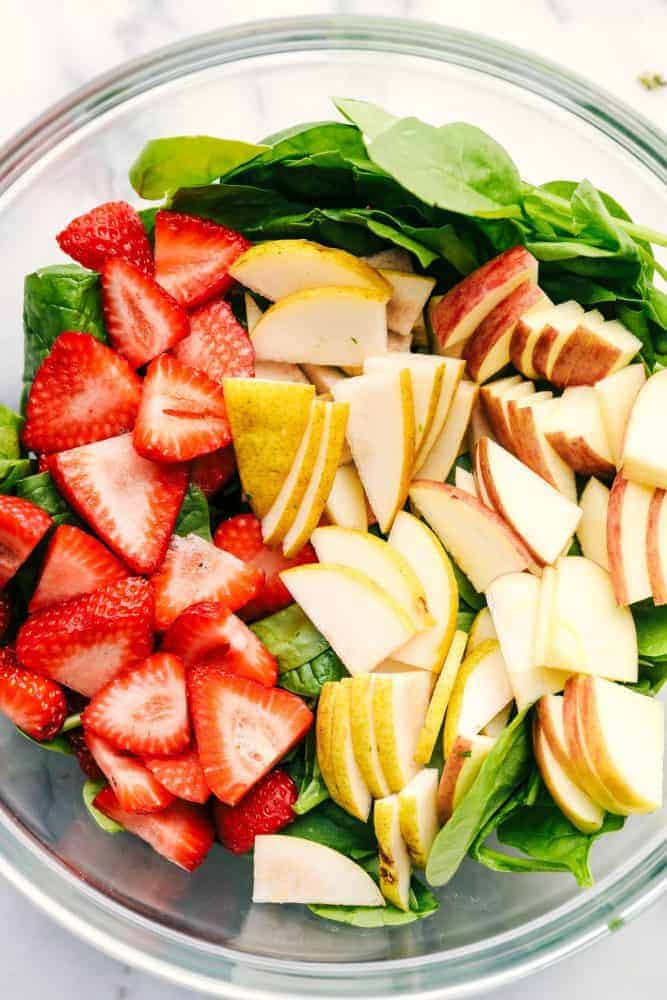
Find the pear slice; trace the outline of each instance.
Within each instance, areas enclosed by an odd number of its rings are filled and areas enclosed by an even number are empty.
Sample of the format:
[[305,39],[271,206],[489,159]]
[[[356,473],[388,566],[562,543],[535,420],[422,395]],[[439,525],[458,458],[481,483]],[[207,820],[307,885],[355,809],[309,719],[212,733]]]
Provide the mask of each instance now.
[[361,365],[366,357],[387,353],[386,296],[374,290],[333,286],[298,291],[279,300],[264,313],[254,330],[251,338],[257,359],[261,360],[341,366]]
[[325,408],[324,423],[318,451],[312,473],[292,523],[283,540],[283,552],[288,558],[296,555],[307,541],[320,520],[338,468],[345,438],[345,431],[348,414],[347,405],[339,403],[324,403]]
[[381,798],[390,794],[390,789],[381,766],[374,728],[373,698],[374,674],[360,674],[352,679],[350,703],[350,714],[354,752],[357,763],[366,784],[373,798]]
[[255,377],[262,380],[294,383],[309,384],[309,380],[304,374],[298,365],[280,362],[260,361],[256,361],[255,366]]
[[416,764],[427,765],[431,759],[450,699],[457,675],[462,662],[466,646],[466,633],[457,630],[454,635],[445,662],[436,682],[428,707],[423,726],[419,734],[414,756]]
[[345,906],[384,906],[384,900],[374,881],[359,865],[341,853],[314,841],[290,836],[289,835],[259,835],[255,838],[253,859],[254,879],[252,900],[256,903],[294,903]]
[[481,609],[474,618],[468,636],[466,652],[471,653],[484,641],[498,638],[493,622],[490,610],[488,606]]
[[310,382],[315,386],[317,393],[322,395],[331,393],[334,385],[338,382],[347,378],[346,374],[340,369],[333,366],[305,364],[301,366],[304,373]]
[[387,303],[387,324],[389,330],[403,336],[409,335],[427,303],[436,282],[435,278],[419,275],[406,273],[399,270],[381,268],[379,273],[388,282],[392,289],[391,297]]
[[332,524],[362,531],[366,531],[368,526],[368,518],[367,505],[365,493],[355,466],[352,464],[340,465],[336,472],[332,486],[325,507],[325,515]]
[[399,792],[419,770],[414,758],[420,732],[425,721],[431,690],[431,676],[423,671],[413,671],[408,673],[386,674],[375,674],[373,688],[373,712],[376,740],[381,764],[391,792]]
[[410,373],[413,399],[415,430],[415,463],[419,460],[421,446],[432,425],[437,409],[445,368],[443,360],[434,356],[389,354],[384,356],[366,359],[364,363],[364,373],[371,374],[406,368]]
[[446,760],[457,736],[475,736],[503,708],[513,700],[513,695],[499,643],[493,639],[480,644],[474,652],[465,658],[457,674],[447,710],[443,735],[443,748]]
[[[552,750],[538,716],[534,719],[533,732],[533,744],[536,761],[545,784],[556,804],[575,827],[585,833],[593,833],[600,829],[604,820],[604,810],[595,802],[573,781]],[[560,703],[561,723],[562,727],[562,697]]]
[[398,796],[394,794],[376,801],[374,808],[374,827],[379,849],[379,857],[380,889],[385,899],[401,910],[405,911],[409,910],[409,904],[411,873],[411,865],[409,853],[401,834]]
[[334,399],[350,405],[347,435],[352,455],[371,507],[378,520],[381,531],[386,534],[390,529],[397,511],[403,506],[407,495],[414,459],[414,447],[415,437],[413,399],[410,374],[406,369],[350,378],[333,386]]
[[501,734],[508,725],[512,712],[513,704],[511,703],[504,708],[481,730],[481,734],[495,739]]
[[408,251],[396,246],[391,246],[372,254],[360,258],[376,269],[389,269],[400,272],[410,274],[414,273],[414,267],[412,257]]
[[[439,357],[440,361],[445,364],[440,394],[435,412],[430,427],[424,436],[415,461],[415,474],[422,468],[432,450],[441,437],[447,420],[454,405],[454,401],[465,370],[465,362],[457,359]],[[463,415],[457,416],[457,409],[451,421],[455,424],[462,421]]]
[[606,532],[606,545],[611,579],[617,603],[621,605],[629,605],[652,596],[652,590],[649,569],[648,532],[650,511],[655,488],[626,480],[620,472],[614,480],[608,500]]
[[261,518],[266,515],[278,495],[294,461],[308,423],[315,392],[314,386],[246,378],[225,378],[223,384],[226,408],[232,434],[235,455],[243,489],[255,514]]
[[419,467],[419,478],[440,483],[444,482],[447,478],[464,442],[479,389],[475,383],[461,380],[456,390],[442,430],[431,446],[423,462]]
[[[557,579],[555,567],[547,566],[544,570],[540,581],[536,616],[533,631],[533,661],[536,667],[541,668],[543,664],[548,663],[548,655],[551,629],[554,615]],[[526,608],[532,608],[532,593],[534,585],[528,586],[523,580],[520,587],[515,581],[504,586],[508,596],[521,591],[525,592]],[[522,633],[527,642],[529,628]],[[498,614],[503,614],[499,609]],[[547,683],[547,689],[551,686]],[[501,603],[503,597],[501,593]]]
[[418,867],[425,868],[430,850],[440,825],[438,819],[437,800],[439,776],[437,768],[425,768],[416,775],[398,795],[400,830],[413,864]]
[[247,291],[244,295],[244,301],[246,313],[247,334],[251,335],[256,326],[263,314],[263,310],[259,306],[253,297]]
[[579,500],[582,516],[576,533],[584,555],[609,572],[609,558],[607,544],[607,524],[610,490],[596,478],[591,477],[583,491]]
[[280,575],[286,587],[311,621],[325,637],[351,674],[369,672],[409,639],[416,632],[412,621],[403,608],[367,575],[344,566],[317,563],[297,566],[284,571]]
[[455,631],[458,607],[458,588],[449,558],[437,537],[424,522],[404,511],[398,512],[389,537],[389,544],[412,569],[423,590],[427,610],[435,623],[414,637],[409,643],[394,653],[393,658],[414,667],[435,672],[440,671],[450,646]]
[[339,686],[337,682],[326,682],[322,687],[318,701],[316,717],[316,752],[318,764],[323,778],[331,797],[338,803],[339,796],[333,764],[332,747],[332,738],[335,702],[336,702]]
[[367,532],[333,526],[316,528],[310,538],[320,563],[333,563],[361,571],[369,576],[400,605],[413,623],[415,630],[420,630],[429,626],[433,621],[427,611],[426,596],[419,579],[406,559],[394,548],[383,540]]
[[626,428],[636,399],[646,381],[646,376],[643,363],[631,365],[597,382],[594,387],[600,408],[614,462],[618,467],[621,459]]
[[440,781],[438,793],[438,813],[441,824],[447,822],[476,779],[483,764],[495,743],[495,739],[482,735],[475,736],[458,736],[454,741],[447,757]]
[[371,795],[355,757],[353,745],[351,716],[352,678],[346,678],[340,682],[334,706],[331,736],[331,756],[339,804],[350,814],[364,822],[368,819],[371,806]]
[[286,239],[267,241],[253,246],[235,260],[229,272],[238,282],[267,299],[275,301],[303,290],[332,286],[346,286],[374,291],[384,296],[384,302],[388,301],[392,293],[392,288],[373,267],[346,251],[327,247],[306,240]]

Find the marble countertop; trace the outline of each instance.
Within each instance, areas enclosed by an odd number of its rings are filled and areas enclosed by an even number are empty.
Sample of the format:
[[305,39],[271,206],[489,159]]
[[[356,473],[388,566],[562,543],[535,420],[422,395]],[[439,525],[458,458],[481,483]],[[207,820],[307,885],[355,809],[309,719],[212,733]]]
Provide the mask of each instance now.
[[[531,50],[588,77],[667,129],[667,88],[647,91],[637,79],[643,73],[660,73],[667,78],[667,0],[584,0],[470,0],[457,4],[436,0],[249,0],[238,6],[221,0],[198,0],[190,5],[177,0],[50,0],[4,0],[0,53],[0,143],[56,99],[118,63],[192,34],[245,20],[284,15],[327,13],[410,16],[482,32]],[[71,995],[106,1000],[184,1000],[193,995],[149,977],[100,954],[55,925],[5,883],[0,883],[0,925],[5,927],[0,968],[0,993],[9,1000],[64,1000]],[[500,1000],[522,1000],[539,996],[545,1000],[588,1000],[592,997],[619,1000],[630,994],[648,1000],[665,996],[664,939],[667,926],[667,899],[662,900],[634,923],[570,960],[494,994]]]

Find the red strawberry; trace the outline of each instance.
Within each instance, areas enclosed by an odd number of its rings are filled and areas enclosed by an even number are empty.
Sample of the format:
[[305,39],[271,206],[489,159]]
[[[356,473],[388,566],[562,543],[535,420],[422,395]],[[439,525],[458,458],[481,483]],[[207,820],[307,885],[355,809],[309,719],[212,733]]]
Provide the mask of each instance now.
[[164,637],[162,648],[177,653],[188,667],[197,662],[215,663],[228,672],[257,681],[269,686],[275,685],[277,678],[277,664],[275,659],[252,631],[237,617],[221,604],[213,602],[203,602],[189,607],[172,623]]
[[97,764],[87,744],[84,732],[82,728],[77,728],[67,733],[66,738],[79,764],[80,769],[87,777],[96,782],[103,781],[104,777],[103,773]]
[[57,338],[50,352],[38,370],[30,391],[22,437],[25,447],[38,452],[54,452],[114,436],[132,428],[139,404],[141,381],[122,357],[87,333],[65,332]]
[[217,295],[221,295],[231,286],[232,280],[228,273],[228,269],[237,257],[249,247],[248,241],[237,232],[198,217],[167,211],[159,211],[155,219],[155,280],[184,307],[191,308]]
[[170,792],[163,788],[141,761],[116,749],[107,740],[85,729],[85,738],[92,756],[107,780],[116,797],[121,808],[132,813],[152,813],[164,810],[175,798]]
[[215,545],[231,553],[250,565],[264,571],[265,577],[265,585],[259,595],[242,609],[241,616],[249,622],[276,612],[293,603],[293,599],[278,574],[289,567],[318,561],[313,547],[308,543],[293,557],[288,559],[278,550],[271,549],[263,543],[260,520],[254,514],[241,514],[222,522],[215,532],[214,541]]
[[39,507],[29,501],[14,496],[0,495],[0,588],[4,586],[15,574],[53,523],[51,517]]
[[144,840],[159,854],[190,873],[202,864],[211,848],[214,840],[214,830],[207,811],[200,806],[184,802],[175,801],[162,812],[148,816],[140,816],[124,811],[110,787],[100,790],[94,801],[95,807],[132,833]]
[[33,615],[22,625],[17,638],[17,657],[23,666],[49,677],[86,696],[92,696],[123,668],[148,656],[151,651],[153,636],[153,598],[150,584],[143,579],[129,578],[106,586],[93,593],[74,598]]
[[64,524],[57,527],[49,542],[38,583],[28,607],[31,613],[42,610],[49,606],[92,591],[128,576],[128,572],[121,562],[93,536],[76,527]]
[[174,358],[164,355],[150,364],[145,380],[134,435],[134,447],[142,455],[155,461],[170,462],[187,461],[200,455],[212,452],[230,443],[231,434],[221,387],[202,372],[193,370]]
[[220,383],[226,377],[253,377],[255,373],[255,353],[247,333],[236,319],[229,303],[223,300],[216,300],[197,309],[190,316],[190,334],[175,347],[173,353],[183,363],[203,371],[212,379]]
[[5,591],[0,591],[0,642],[4,638],[10,626],[12,614],[12,604],[8,595]]
[[186,692],[185,668],[182,660],[176,655],[160,652],[148,657],[144,662],[115,677],[92,698],[82,717],[87,731],[92,731],[108,740],[116,747],[141,756],[150,755],[167,756],[183,751],[191,741]]
[[135,265],[147,274],[153,273],[153,263],[150,245],[140,216],[129,204],[123,201],[103,203],[89,212],[74,219],[56,238],[62,250],[85,267],[98,271],[109,258],[121,258]]
[[66,717],[67,708],[65,696],[59,684],[47,678],[17,666],[14,651],[7,647],[0,649],[0,711],[9,717],[13,723],[37,741],[51,740],[60,730]]
[[185,465],[158,465],[140,456],[133,447],[132,436],[128,434],[87,445],[56,454],[51,461],[51,473],[59,490],[70,504],[104,541],[137,573],[153,573],[163,560],[188,484],[188,471]]
[[199,664],[191,669],[188,678],[190,707],[200,758],[207,784],[219,799],[229,805],[234,805],[308,732],[313,720],[313,715],[300,698],[282,689],[270,688],[253,681],[226,673],[217,665]]
[[217,801],[214,805],[214,815],[218,838],[223,846],[234,853],[241,854],[252,850],[256,836],[262,834],[275,834],[294,820],[295,816],[292,807],[298,797],[296,785],[289,775],[284,771],[276,769],[263,777],[236,806],[230,806]]
[[102,296],[106,328],[112,346],[123,355],[134,368],[140,367],[174,345],[189,333],[188,316],[175,300],[150,277],[129,263],[118,259],[111,259],[102,270]]
[[233,446],[229,445],[212,453],[195,458],[191,466],[191,482],[200,488],[207,498],[211,497],[226,485],[233,477],[236,471],[236,461]]
[[189,801],[204,804],[209,798],[211,793],[206,782],[196,749],[189,748],[178,755],[167,758],[145,758],[144,763],[160,783],[178,798]]
[[173,536],[162,566],[152,578],[156,605],[156,627],[163,631],[190,605],[208,600],[217,601],[234,612],[259,593],[263,584],[263,574],[230,555],[222,552],[196,534],[190,534],[185,537]]
[[38,457],[38,462],[37,473],[49,472],[50,468],[50,455],[40,454]]

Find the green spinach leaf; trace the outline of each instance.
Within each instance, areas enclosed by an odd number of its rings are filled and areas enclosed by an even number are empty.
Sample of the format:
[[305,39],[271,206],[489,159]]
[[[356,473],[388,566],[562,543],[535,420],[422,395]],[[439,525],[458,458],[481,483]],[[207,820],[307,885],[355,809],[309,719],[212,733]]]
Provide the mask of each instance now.
[[361,100],[341,98],[334,98],[333,103],[343,116],[356,125],[367,139],[372,140],[396,123],[399,119],[375,104]]
[[667,657],[667,606],[655,607],[651,601],[631,607],[637,631],[638,643],[640,656],[649,659]]
[[314,698],[318,697],[324,684],[330,681],[337,681],[349,675],[346,668],[333,650],[329,648],[307,663],[297,668],[281,673],[278,681],[278,685],[304,698]]
[[251,628],[262,642],[277,659],[279,671],[281,675],[307,664],[329,649],[328,643],[306,616],[298,604],[292,604],[283,610],[252,624]]
[[171,194],[179,188],[206,184],[252,160],[268,148],[239,141],[222,139],[201,135],[158,138],[147,142],[130,169],[129,178],[133,188],[142,197],[149,200],[158,199]]
[[[310,905],[309,909],[317,916],[337,922],[364,928],[373,928],[385,926],[398,926],[408,924],[427,917],[438,910],[439,902],[436,896],[414,876],[411,881],[409,911],[403,911],[388,903],[383,907],[369,907]],[[378,858],[375,856],[359,863],[376,882],[379,882]]]
[[460,601],[462,601],[466,607],[462,608],[463,611],[470,607],[475,610],[479,610],[485,606],[486,602],[484,595],[476,591],[469,579],[458,566],[454,560],[450,559],[452,567],[457,583]]
[[49,741],[38,741],[34,739],[21,729],[16,727],[18,732],[26,739],[30,742],[43,749],[53,752],[68,756],[74,755],[70,742],[66,738],[66,733],[81,726],[81,716],[77,713],[66,718],[59,733]]
[[292,810],[298,815],[304,815],[316,807],[322,802],[330,798],[328,789],[321,774],[317,757],[315,732],[311,730],[299,748],[299,752],[287,766],[288,771],[295,782],[299,793]]
[[124,831],[124,827],[108,817],[94,806],[94,801],[99,792],[107,785],[105,781],[98,782],[89,779],[83,784],[82,794],[83,800],[87,810],[95,822],[105,833],[114,834]]
[[64,523],[80,525],[79,519],[59,493],[56,488],[50,473],[44,472],[28,476],[16,484],[16,494],[21,497],[32,502],[50,514],[56,526]]
[[331,799],[327,799],[285,828],[283,832],[288,835],[315,841],[340,852],[354,859],[363,858],[377,851],[377,844],[372,825],[364,823],[348,814]]
[[191,482],[188,486],[174,529],[174,533],[181,536],[185,536],[193,533],[198,535],[208,542],[212,542],[209,508],[207,498],[199,487]]

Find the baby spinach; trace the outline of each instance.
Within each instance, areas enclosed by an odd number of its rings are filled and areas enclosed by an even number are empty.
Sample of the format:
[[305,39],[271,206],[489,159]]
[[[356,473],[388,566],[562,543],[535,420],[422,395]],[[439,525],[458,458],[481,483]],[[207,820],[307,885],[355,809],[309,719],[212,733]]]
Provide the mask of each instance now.
[[278,685],[304,698],[314,698],[318,697],[324,684],[330,681],[337,681],[349,675],[342,662],[330,647],[307,663],[279,675]]
[[450,560],[457,583],[460,601],[468,608],[479,610],[485,606],[486,602],[484,595],[476,591],[472,584],[468,578],[454,561]]
[[342,853],[356,860],[377,852],[377,844],[372,825],[364,823],[348,814],[331,799],[327,799],[303,815],[298,816],[296,820],[284,829],[285,834],[318,842]]
[[66,739],[66,734],[72,730],[81,726],[81,716],[77,713],[66,718],[60,731],[51,740],[45,741],[39,741],[30,736],[23,730],[16,726],[17,730],[25,739],[43,749],[53,752],[68,756],[73,756],[73,751],[70,742]]
[[188,486],[174,529],[174,533],[181,536],[186,536],[193,533],[198,535],[206,541],[212,542],[209,508],[207,498],[199,487],[191,482]]
[[151,200],[158,199],[172,193],[179,188],[206,184],[260,155],[268,147],[249,144],[244,142],[197,135],[158,138],[147,142],[130,168],[129,178],[133,188],[141,197]]
[[114,834],[124,831],[124,827],[108,817],[94,806],[94,800],[99,793],[106,785],[105,781],[98,782],[89,779],[83,784],[82,795],[85,807],[95,822],[105,833]]
[[654,696],[658,694],[667,681],[667,657],[653,660],[640,658],[639,665],[638,679],[636,683],[628,685],[633,689],[643,694]]
[[26,477],[16,484],[16,495],[30,501],[50,514],[56,526],[65,523],[72,524],[80,524],[79,520],[67,503],[56,489],[54,482],[49,472],[43,472]]
[[638,644],[640,656],[649,659],[667,657],[667,605],[656,607],[651,600],[631,607],[637,632]]
[[397,122],[398,118],[373,103],[359,100],[342,98],[333,98],[333,103],[345,118],[357,126],[367,139],[372,140]]
[[286,767],[298,788],[298,797],[293,806],[294,812],[298,815],[303,815],[309,812],[330,797],[328,789],[321,774],[317,757],[315,732],[311,730],[300,746],[299,751]]
[[283,610],[252,624],[251,628],[262,642],[277,659],[281,676],[308,663],[330,648],[328,643],[306,616],[298,604],[292,604]]
[[31,461],[21,457],[20,433],[24,418],[0,403],[0,493],[6,494],[12,491],[19,480],[28,475],[31,469]]

